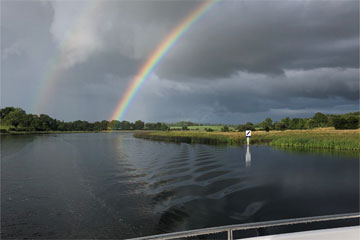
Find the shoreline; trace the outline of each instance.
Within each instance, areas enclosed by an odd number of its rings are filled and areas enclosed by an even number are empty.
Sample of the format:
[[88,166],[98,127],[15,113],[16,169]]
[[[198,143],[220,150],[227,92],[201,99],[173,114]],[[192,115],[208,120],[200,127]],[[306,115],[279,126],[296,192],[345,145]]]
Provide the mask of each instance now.
[[[250,145],[266,145],[275,147],[286,148],[311,149],[336,150],[342,150],[356,152],[360,152],[360,129],[352,130],[337,130],[326,128],[322,129],[300,130],[271,131],[269,132],[261,131],[253,131],[253,135],[250,140]],[[165,131],[143,130],[106,130],[102,131],[46,131],[18,132],[14,131],[6,132],[1,132],[0,136],[42,135],[49,134],[63,134],[86,133],[133,133],[133,137],[158,141],[173,142],[195,144],[224,145],[242,145],[246,144],[246,139],[243,132],[215,132],[193,131]]]
[[65,134],[84,133],[111,133],[116,132],[129,133],[133,133],[146,131],[148,130],[105,130],[101,131],[24,131],[18,132],[14,131],[6,132],[0,132],[0,136],[13,135],[13,136],[18,135],[32,135],[59,134]]
[[[277,147],[311,149],[347,150],[356,152],[360,151],[360,129],[352,130],[315,129],[309,130],[296,130],[274,131],[267,132],[263,131],[253,131],[253,135],[250,140],[251,145],[256,144],[267,145]],[[134,137],[152,140],[172,142],[181,142],[193,144],[194,143],[216,145],[241,145],[246,144],[246,139],[243,132],[210,132],[188,131],[153,131],[149,132],[134,133]]]

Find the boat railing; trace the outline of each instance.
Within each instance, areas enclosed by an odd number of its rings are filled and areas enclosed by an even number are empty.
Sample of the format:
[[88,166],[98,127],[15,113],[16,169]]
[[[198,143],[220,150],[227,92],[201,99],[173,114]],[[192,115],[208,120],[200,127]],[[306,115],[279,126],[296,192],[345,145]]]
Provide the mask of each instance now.
[[214,234],[218,233],[227,232],[228,240],[233,240],[233,232],[236,231],[264,228],[280,226],[311,223],[350,219],[360,218],[360,213],[348,213],[346,214],[329,215],[310,217],[297,218],[280,220],[258,222],[242,224],[228,225],[224,226],[214,227],[192,230],[170,233],[148,236],[136,238],[132,238],[131,240],[164,240],[182,238],[192,237],[196,236]]

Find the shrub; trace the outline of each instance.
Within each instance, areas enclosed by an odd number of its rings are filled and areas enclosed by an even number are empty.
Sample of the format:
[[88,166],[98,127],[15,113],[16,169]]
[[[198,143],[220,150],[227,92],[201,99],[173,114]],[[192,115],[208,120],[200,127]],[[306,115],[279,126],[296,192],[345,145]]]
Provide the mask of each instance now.
[[357,129],[359,126],[359,119],[353,116],[350,116],[347,120],[347,129]]
[[224,126],[221,130],[223,132],[229,132],[229,127],[228,126]]
[[343,117],[338,117],[333,119],[333,122],[335,129],[357,129],[359,126],[359,120],[355,117],[351,116],[347,119],[346,119]]

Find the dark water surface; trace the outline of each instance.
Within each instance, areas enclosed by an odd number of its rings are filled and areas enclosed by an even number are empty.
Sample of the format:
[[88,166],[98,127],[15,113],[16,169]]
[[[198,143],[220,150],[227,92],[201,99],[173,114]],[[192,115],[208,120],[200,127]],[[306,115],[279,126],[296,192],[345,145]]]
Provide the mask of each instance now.
[[159,142],[133,138],[131,133],[96,133],[92,134],[65,134],[30,136],[1,136],[1,238],[127,238],[176,231],[231,224],[290,218],[354,212],[359,212],[359,161],[357,155],[350,156],[335,154],[291,152],[279,150],[264,146],[250,146],[248,154],[246,147],[226,147],[169,143]]

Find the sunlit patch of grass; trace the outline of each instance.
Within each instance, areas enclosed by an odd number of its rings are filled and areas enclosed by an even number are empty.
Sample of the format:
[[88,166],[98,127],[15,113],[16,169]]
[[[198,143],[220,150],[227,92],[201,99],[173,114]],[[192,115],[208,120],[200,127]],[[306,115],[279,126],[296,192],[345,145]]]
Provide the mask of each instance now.
[[7,132],[10,128],[14,128],[13,127],[12,125],[6,125],[0,124],[0,129],[2,130],[6,130]]

